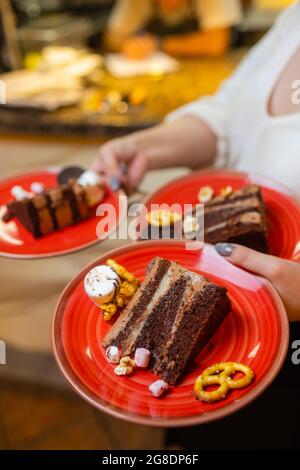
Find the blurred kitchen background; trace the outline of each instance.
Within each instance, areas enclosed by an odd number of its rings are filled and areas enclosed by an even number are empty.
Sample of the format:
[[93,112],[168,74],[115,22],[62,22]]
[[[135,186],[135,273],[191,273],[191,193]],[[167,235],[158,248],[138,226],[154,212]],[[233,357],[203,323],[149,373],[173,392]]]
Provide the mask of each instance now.
[[[202,6],[196,11],[191,2],[183,0],[50,0],[0,0],[0,79],[6,85],[6,103],[0,105],[0,176],[39,167],[73,164],[88,165],[95,155],[99,145],[108,139],[161,122],[166,114],[177,107],[200,96],[213,93],[224,79],[229,76],[247,51],[270,27],[282,9],[293,2],[286,0],[223,0],[223,15],[226,20],[222,25],[214,7],[216,0],[202,0]],[[60,292],[73,275],[94,258],[117,244],[107,241],[97,247],[63,258],[27,261],[0,259],[0,338],[7,344],[7,365],[0,365],[0,449],[137,449],[164,448],[166,444],[163,430],[136,426],[113,419],[93,409],[76,396],[60,375],[51,354],[50,333],[51,317]],[[144,194],[188,170],[176,169],[148,174],[140,189]]]

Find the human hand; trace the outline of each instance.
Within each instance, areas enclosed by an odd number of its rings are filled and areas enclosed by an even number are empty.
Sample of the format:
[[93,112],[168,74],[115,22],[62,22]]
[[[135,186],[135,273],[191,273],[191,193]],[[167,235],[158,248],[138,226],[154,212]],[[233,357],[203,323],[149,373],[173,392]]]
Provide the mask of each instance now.
[[[132,192],[142,180],[147,169],[147,161],[145,153],[139,149],[133,134],[128,136],[114,139],[101,146],[96,157],[91,166],[91,169],[98,173],[103,175],[107,181],[111,187],[123,185],[128,192]],[[123,171],[125,167],[127,171]]]
[[300,263],[257,252],[257,251],[238,245],[226,243],[219,243],[215,245],[216,251],[230,262],[254,273],[262,276],[268,279],[273,285],[281,297],[286,308],[288,315],[290,321],[300,321]]

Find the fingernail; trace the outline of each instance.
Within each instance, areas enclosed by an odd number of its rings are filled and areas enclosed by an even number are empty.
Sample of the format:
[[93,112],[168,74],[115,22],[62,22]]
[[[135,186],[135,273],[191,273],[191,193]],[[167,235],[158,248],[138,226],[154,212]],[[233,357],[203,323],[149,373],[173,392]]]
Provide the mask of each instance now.
[[234,246],[232,244],[228,243],[218,243],[214,245],[215,250],[222,256],[226,257],[230,257],[233,251]]
[[120,189],[121,184],[120,179],[116,176],[112,176],[110,179],[110,185],[113,191],[116,191]]
[[119,168],[122,175],[126,175],[128,170],[128,168],[125,162],[121,161],[119,165]]

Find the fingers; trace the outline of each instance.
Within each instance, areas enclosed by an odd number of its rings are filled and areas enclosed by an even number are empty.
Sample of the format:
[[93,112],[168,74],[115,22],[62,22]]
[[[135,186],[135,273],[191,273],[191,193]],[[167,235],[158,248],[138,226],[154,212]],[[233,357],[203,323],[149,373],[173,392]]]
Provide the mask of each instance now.
[[219,243],[215,245],[216,251],[234,264],[267,278],[272,281],[276,278],[280,270],[282,260],[273,256],[261,253],[246,247],[239,245],[224,243]]
[[[135,139],[131,137],[115,139],[103,145],[99,150],[98,156],[91,165],[91,169],[96,172],[105,176],[109,184],[112,186],[111,182],[113,181],[115,186],[116,181],[120,182],[118,186],[123,185],[129,192],[136,188],[142,179],[146,170],[146,160],[142,155],[138,155],[135,143]],[[124,163],[127,171],[124,171],[124,165],[121,164]]]
[[143,155],[139,155],[135,158],[134,158],[128,169],[128,184],[130,188],[130,190],[136,189],[143,178],[143,177],[147,169],[147,162]]
[[109,177],[113,176],[117,177],[121,177],[121,174],[117,157],[116,149],[114,145],[111,145],[103,145],[99,150],[97,158],[94,161],[92,165],[92,169],[98,173],[104,174]]

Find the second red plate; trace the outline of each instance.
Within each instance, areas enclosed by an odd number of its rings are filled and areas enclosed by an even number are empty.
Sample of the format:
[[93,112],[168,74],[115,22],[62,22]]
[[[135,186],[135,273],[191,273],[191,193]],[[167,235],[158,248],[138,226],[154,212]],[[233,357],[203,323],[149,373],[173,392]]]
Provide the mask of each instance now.
[[198,203],[197,195],[199,191],[200,187],[210,185],[217,194],[222,187],[229,185],[234,189],[238,189],[249,184],[258,184],[261,188],[266,205],[268,220],[268,236],[271,253],[282,258],[297,259],[300,250],[299,246],[300,238],[300,205],[293,193],[283,185],[272,180],[255,174],[226,171],[201,171],[197,172],[193,172],[183,177],[177,179],[164,186],[150,196],[146,201],[147,208],[152,204],[161,204],[165,203],[171,205],[175,203],[182,204],[194,204]]

